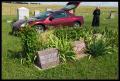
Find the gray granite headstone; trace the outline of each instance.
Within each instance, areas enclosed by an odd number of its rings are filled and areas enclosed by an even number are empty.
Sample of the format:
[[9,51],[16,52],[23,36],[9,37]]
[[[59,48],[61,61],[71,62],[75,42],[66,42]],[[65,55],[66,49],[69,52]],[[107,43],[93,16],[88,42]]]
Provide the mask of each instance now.
[[37,66],[43,69],[45,69],[53,67],[59,64],[59,59],[58,50],[55,48],[50,48],[46,49],[42,51],[38,51],[37,54],[38,55]]
[[78,59],[82,57],[87,56],[85,53],[86,49],[86,46],[84,41],[82,40],[78,41],[75,41],[72,43],[73,49],[76,55],[76,59]]

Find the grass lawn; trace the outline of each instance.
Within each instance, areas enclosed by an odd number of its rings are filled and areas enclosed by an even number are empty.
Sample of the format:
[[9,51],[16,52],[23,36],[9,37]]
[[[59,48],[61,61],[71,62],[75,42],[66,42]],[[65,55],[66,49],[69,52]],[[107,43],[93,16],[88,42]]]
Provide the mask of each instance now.
[[[118,79],[118,49],[117,45],[114,49],[116,50],[112,53],[114,54],[108,54],[94,58],[92,56],[91,59],[88,59],[88,57],[78,60],[74,62],[65,64],[61,64],[54,68],[40,71],[33,66],[32,64],[29,66],[21,65],[20,63],[20,59],[17,54],[18,51],[21,51],[21,43],[19,37],[16,37],[9,34],[10,30],[11,32],[11,27],[9,23],[7,23],[7,20],[10,20],[16,17],[14,16],[7,16],[6,14],[2,14],[2,79]],[[113,19],[106,19],[108,15],[107,13],[102,13],[101,16],[100,28],[105,27],[118,31],[118,18],[116,17]],[[77,12],[78,15],[83,15],[85,19],[85,25],[82,27],[86,26],[91,27],[91,24],[92,16],[88,14],[79,13]],[[110,36],[113,37],[115,36]]]

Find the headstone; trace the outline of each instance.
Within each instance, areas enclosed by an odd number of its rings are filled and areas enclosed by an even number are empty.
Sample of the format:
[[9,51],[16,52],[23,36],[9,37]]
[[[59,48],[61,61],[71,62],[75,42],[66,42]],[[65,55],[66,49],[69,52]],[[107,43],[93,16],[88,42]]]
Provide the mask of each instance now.
[[54,67],[59,64],[59,59],[58,50],[55,48],[49,48],[47,49],[42,51],[38,51],[37,54],[38,55],[37,62],[37,66],[43,69],[51,68]]
[[115,15],[114,11],[110,11],[108,18],[109,19],[111,19],[115,17]]
[[25,17],[29,18],[29,9],[28,9],[24,7],[20,7],[22,8],[18,8],[17,15],[18,13],[18,19],[20,20],[21,19],[25,19]]
[[52,11],[52,9],[48,8],[47,7],[46,11]]
[[35,10],[34,15],[36,16],[40,15],[40,11],[39,10]]
[[72,43],[73,49],[76,55],[76,59],[82,58],[83,57],[88,55],[86,54],[85,53],[86,49],[85,42],[82,40],[78,41],[75,41]]
[[113,14],[111,14],[111,18],[114,18],[116,16]]

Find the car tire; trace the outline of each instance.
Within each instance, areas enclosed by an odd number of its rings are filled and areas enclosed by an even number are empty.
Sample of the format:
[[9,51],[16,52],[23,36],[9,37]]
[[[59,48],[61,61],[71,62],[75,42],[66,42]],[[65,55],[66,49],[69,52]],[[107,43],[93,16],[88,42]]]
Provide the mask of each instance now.
[[76,27],[81,27],[81,24],[79,22],[75,22],[73,26]]
[[45,31],[45,26],[43,25],[35,25],[36,30],[39,34],[40,33]]

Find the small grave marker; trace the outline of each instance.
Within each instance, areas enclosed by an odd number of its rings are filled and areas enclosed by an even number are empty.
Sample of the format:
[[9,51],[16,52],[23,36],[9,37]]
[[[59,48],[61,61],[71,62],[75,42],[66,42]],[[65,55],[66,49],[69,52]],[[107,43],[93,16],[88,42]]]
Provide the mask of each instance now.
[[38,57],[37,60],[38,58],[37,62],[37,66],[43,69],[45,69],[53,67],[59,64],[59,59],[58,50],[55,48],[50,48],[42,51],[38,51],[37,53]]
[[116,12],[114,11],[110,11],[109,14],[108,19],[111,19],[115,17],[116,16]]
[[40,11],[39,10],[35,10],[34,15],[36,16],[40,15]]
[[87,56],[87,54],[85,54],[86,49],[85,42],[82,40],[78,41],[75,41],[72,43],[73,49],[76,55],[77,60],[78,59],[82,57]]
[[47,7],[46,11],[52,11],[52,9],[48,8]]

